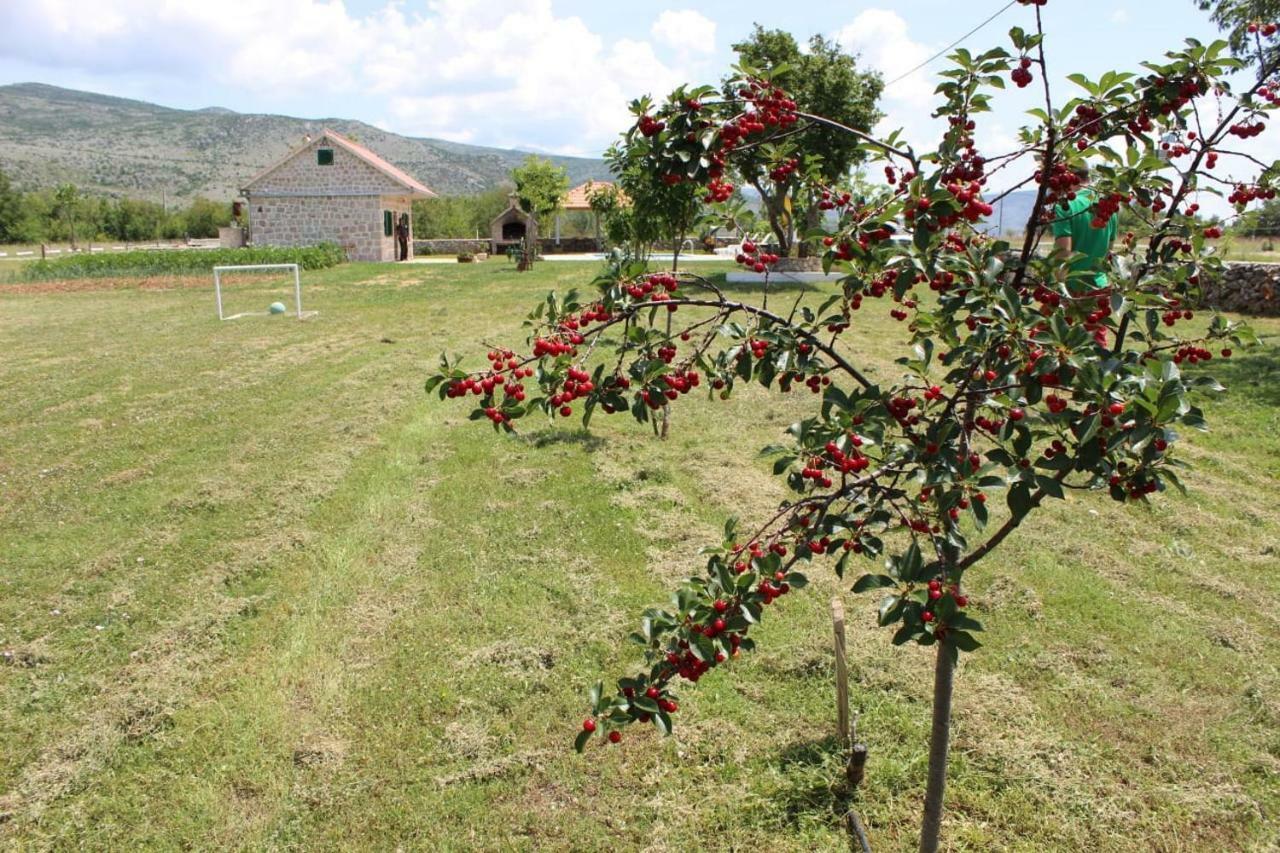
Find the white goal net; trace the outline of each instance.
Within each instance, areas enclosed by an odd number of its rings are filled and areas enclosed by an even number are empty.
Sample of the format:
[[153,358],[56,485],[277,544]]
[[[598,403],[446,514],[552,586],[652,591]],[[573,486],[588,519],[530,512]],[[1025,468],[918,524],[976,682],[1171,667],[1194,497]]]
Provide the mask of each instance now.
[[[278,301],[282,295],[286,300],[290,282],[293,299],[292,313],[299,319],[315,314],[315,311],[303,312],[301,300],[300,268],[298,264],[225,265],[213,267],[213,273],[217,311],[220,320],[230,320],[248,316],[264,316],[281,312],[284,302]],[[234,303],[237,307],[262,302],[264,310],[228,310],[227,303]]]

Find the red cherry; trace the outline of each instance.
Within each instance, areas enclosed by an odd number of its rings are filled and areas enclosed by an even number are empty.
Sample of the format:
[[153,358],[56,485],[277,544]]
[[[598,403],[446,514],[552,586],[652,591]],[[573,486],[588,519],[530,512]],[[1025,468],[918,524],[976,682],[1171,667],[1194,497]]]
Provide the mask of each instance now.
[[1112,416],[1117,416],[1123,413],[1125,407],[1123,403],[1116,402],[1108,405],[1108,411]]
[[1025,412],[1020,408],[1014,408],[1009,411],[1009,419],[1015,422],[1021,421],[1025,417]]
[[596,723],[593,718],[588,718],[583,721],[582,727],[585,732],[592,733],[596,730]]
[[654,686],[650,686],[646,691],[646,696],[651,699],[656,700],[660,697],[660,691],[658,687]]
[[616,744],[620,742],[622,738],[621,733],[615,729],[608,734],[608,739],[610,743]]

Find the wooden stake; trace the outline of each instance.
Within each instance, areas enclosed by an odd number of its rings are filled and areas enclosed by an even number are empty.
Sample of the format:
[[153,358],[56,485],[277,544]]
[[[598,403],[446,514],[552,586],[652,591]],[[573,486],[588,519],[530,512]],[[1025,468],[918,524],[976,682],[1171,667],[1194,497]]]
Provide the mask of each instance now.
[[845,619],[842,601],[837,597],[833,597],[832,606],[836,667],[837,713],[837,738],[840,744],[847,748],[850,744],[850,728],[848,682],[846,654]]

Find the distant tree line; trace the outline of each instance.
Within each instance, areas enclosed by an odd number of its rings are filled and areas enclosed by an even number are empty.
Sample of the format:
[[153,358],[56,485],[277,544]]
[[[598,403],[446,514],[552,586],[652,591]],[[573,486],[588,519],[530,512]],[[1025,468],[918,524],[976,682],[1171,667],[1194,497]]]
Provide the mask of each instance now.
[[413,235],[415,239],[487,238],[491,221],[504,211],[510,202],[512,191],[518,195],[522,208],[533,214],[538,222],[540,238],[554,237],[554,220],[560,217],[560,232],[563,237],[594,236],[594,219],[590,212],[564,212],[560,209],[564,194],[568,189],[568,178],[563,169],[542,158],[531,155],[511,172],[511,184],[470,195],[442,196],[413,202]]
[[454,196],[440,196],[413,202],[413,236],[417,239],[439,239],[488,237],[490,221],[506,208],[510,189],[496,188],[478,194]]
[[218,227],[230,225],[231,209],[229,204],[198,197],[185,206],[166,208],[157,202],[137,199],[86,195],[69,183],[51,190],[45,189],[24,192],[17,189],[5,173],[0,170],[0,243],[36,244],[41,243],[72,243],[108,240],[136,242],[158,239],[205,238],[218,237]]

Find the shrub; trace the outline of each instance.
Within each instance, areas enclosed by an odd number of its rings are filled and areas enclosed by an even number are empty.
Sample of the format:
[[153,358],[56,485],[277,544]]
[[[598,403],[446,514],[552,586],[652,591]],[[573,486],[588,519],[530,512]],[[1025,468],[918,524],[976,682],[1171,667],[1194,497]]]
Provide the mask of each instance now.
[[338,245],[327,243],[308,247],[254,247],[208,250],[135,250],[125,252],[69,255],[55,259],[34,262],[23,270],[21,276],[25,281],[43,281],[63,279],[123,276],[157,276],[209,273],[214,266],[286,263],[298,263],[302,269],[311,270],[332,267],[346,260],[344,251]]

